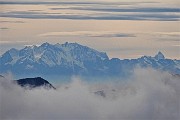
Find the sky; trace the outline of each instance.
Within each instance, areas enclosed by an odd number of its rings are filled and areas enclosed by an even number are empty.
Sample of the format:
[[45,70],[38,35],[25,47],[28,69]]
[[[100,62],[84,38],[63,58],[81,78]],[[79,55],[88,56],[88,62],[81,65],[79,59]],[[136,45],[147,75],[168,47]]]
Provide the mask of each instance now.
[[76,42],[80,44],[85,45],[100,51],[107,53],[110,58],[117,57],[121,59],[130,58],[137,58],[144,55],[153,56],[160,50],[167,58],[176,59],[180,59],[180,4],[179,0],[68,0],[70,1],[57,0],[0,0],[0,56],[7,50],[13,47],[19,49],[29,45],[39,45],[45,42],[48,42],[52,44],[70,42]]

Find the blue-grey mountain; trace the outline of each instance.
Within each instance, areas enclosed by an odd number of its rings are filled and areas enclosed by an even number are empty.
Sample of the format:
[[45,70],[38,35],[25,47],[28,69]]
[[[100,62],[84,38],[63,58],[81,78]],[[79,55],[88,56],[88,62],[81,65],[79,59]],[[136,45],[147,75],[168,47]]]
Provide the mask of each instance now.
[[92,77],[98,76],[102,77],[103,76],[116,76],[123,77],[128,76],[133,69],[137,66],[146,67],[150,67],[164,71],[167,71],[173,74],[180,74],[180,60],[166,59],[162,53],[160,52],[153,57],[149,56],[144,56],[140,58],[136,59],[124,59],[122,60],[118,58],[114,58],[110,59],[106,53],[95,50],[86,46],[81,45],[77,43],[70,43],[66,42],[65,44],[57,44],[53,45],[48,43],[45,43],[40,46],[28,46],[20,50],[13,48],[4,53],[0,58],[0,74],[2,74],[10,72],[17,77],[28,76],[40,76],[44,77],[49,76],[70,76],[74,75],[85,76],[94,76]]
[[29,89],[35,88],[42,87],[46,89],[56,89],[53,85],[46,80],[40,77],[37,77],[33,78],[26,78],[13,81],[22,87]]

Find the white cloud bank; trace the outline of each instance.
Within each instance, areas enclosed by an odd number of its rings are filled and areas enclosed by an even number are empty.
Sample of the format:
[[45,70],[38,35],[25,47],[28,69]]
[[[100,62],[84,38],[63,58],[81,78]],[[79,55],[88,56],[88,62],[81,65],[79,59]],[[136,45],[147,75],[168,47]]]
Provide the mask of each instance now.
[[[178,120],[180,117],[180,107],[180,80],[167,73],[160,72],[150,69],[136,69],[131,79],[126,81],[116,82],[107,82],[101,83],[87,83],[75,78],[72,82],[65,85],[61,85],[57,90],[47,90],[43,89],[25,90],[13,84],[9,81],[1,78],[0,83],[0,114],[1,120],[61,120],[81,119],[100,120]],[[94,94],[95,91],[104,91],[107,97],[102,97]]]

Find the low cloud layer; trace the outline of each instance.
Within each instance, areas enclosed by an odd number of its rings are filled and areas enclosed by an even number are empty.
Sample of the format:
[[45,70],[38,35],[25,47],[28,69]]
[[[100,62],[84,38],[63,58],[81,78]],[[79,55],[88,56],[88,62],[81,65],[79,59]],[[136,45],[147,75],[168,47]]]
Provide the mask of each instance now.
[[[75,119],[81,119],[110,120],[153,120],[177,120],[180,118],[179,114],[180,96],[180,82],[178,77],[173,76],[168,73],[160,72],[150,69],[136,69],[133,76],[128,80],[112,80],[104,82],[86,82],[77,78],[73,78],[72,82],[65,84],[61,85],[55,90],[46,90],[42,88],[31,90],[25,90],[14,84],[10,81],[1,77],[0,84],[0,112],[1,120],[39,120],[43,119],[44,120]],[[97,94],[93,94],[98,91],[103,92],[104,96]]]

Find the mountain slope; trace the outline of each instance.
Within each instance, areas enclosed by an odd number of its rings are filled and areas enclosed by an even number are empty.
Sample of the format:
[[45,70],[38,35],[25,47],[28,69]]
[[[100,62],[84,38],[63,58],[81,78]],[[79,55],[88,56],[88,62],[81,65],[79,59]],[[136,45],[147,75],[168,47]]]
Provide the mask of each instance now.
[[106,59],[109,59],[106,53],[99,52],[93,49],[80,45],[76,43],[72,43],[58,44],[52,45],[48,43],[45,43],[38,47],[36,46],[26,47],[20,50],[12,49],[11,49],[1,56],[0,61],[0,65],[1,69],[0,72],[12,71],[12,73],[21,74],[31,73],[33,74],[35,73],[42,74],[46,73],[67,75],[72,74],[76,74],[83,73],[81,74],[89,73],[89,71],[99,71],[95,68],[102,69],[103,69],[103,66],[102,61]]
[[40,46],[32,46],[26,47],[20,50],[15,49],[13,48],[4,53],[0,58],[0,74],[11,72],[18,77],[25,76],[64,76],[80,75],[83,76],[101,76],[99,77],[106,76],[122,76],[120,77],[128,76],[133,69],[137,66],[146,67],[152,67],[152,68],[170,72],[170,73],[175,74],[180,74],[180,60],[176,60],[166,59],[162,53],[158,51],[158,54],[153,57],[149,56],[142,56],[141,58],[128,60],[130,59],[119,60],[121,59],[115,58],[109,59],[106,53],[98,51],[88,47],[81,45],[77,43],[70,43],[66,42],[65,44],[57,44],[53,45],[48,43],[45,43]]
[[16,80],[15,79],[15,83],[16,83],[21,86],[27,88],[27,87],[31,89],[33,88],[42,87],[43,87],[47,89],[55,89],[55,87],[47,81],[40,77],[35,77],[37,78],[27,78]]

